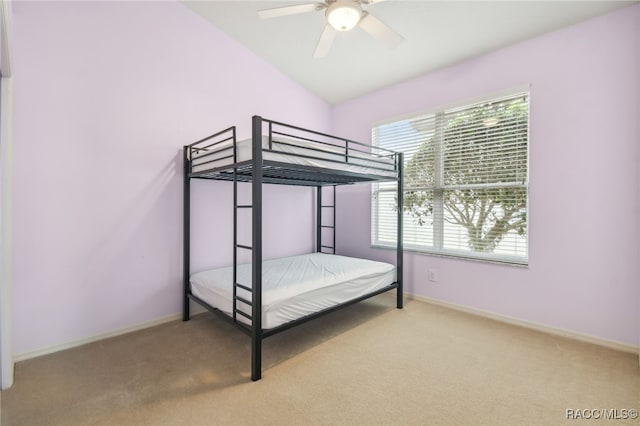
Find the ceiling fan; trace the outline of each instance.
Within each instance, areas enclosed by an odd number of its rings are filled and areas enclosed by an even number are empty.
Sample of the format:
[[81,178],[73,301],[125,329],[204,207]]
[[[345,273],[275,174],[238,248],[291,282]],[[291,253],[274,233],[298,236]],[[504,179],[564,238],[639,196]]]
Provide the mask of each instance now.
[[361,5],[370,5],[384,0],[326,0],[321,2],[273,8],[258,11],[260,18],[265,19],[324,10],[327,22],[315,49],[313,56],[319,58],[327,55],[337,33],[352,30],[356,25],[389,48],[394,48],[402,42],[404,38],[388,26],[363,9]]

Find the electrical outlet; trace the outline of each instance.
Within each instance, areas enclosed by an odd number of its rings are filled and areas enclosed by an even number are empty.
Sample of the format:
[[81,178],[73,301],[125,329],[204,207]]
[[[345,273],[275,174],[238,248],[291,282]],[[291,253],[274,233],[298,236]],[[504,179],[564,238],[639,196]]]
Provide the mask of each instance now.
[[431,269],[429,269],[428,272],[428,280],[432,282],[436,282],[437,280],[437,274],[435,270]]

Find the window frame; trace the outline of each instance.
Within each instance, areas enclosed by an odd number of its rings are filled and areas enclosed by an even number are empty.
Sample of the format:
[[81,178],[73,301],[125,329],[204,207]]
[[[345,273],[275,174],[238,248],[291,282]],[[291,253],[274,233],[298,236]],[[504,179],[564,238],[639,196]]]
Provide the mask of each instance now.
[[[440,218],[437,226],[434,226],[433,247],[409,243],[407,238],[403,238],[403,245],[405,251],[421,254],[449,258],[459,258],[469,260],[518,266],[528,266],[529,262],[530,234],[530,195],[531,129],[531,86],[527,84],[456,102],[440,105],[427,109],[396,116],[375,122],[371,124],[372,140],[372,146],[377,146],[373,134],[375,128],[386,125],[430,115],[436,116],[445,114],[450,110],[461,108],[470,107],[476,104],[494,102],[502,98],[514,97],[521,95],[527,95],[527,144],[526,148],[527,160],[526,178],[523,186],[526,194],[526,257],[501,254],[475,252],[470,250],[458,250],[450,248],[436,248],[436,238],[443,238],[444,218]],[[371,247],[379,249],[395,249],[395,241],[388,244],[380,243],[377,213],[379,209],[380,197],[375,195],[379,192],[379,184],[375,183],[371,185],[371,203],[370,207],[371,227]],[[391,187],[382,191],[397,194],[397,189]],[[442,188],[434,192],[434,200],[437,192],[443,193],[446,189]],[[433,213],[442,216],[442,211]],[[442,206],[444,203],[438,204],[434,202],[434,206],[438,205]],[[441,143],[436,144],[441,147]],[[437,228],[441,232],[436,232]]]

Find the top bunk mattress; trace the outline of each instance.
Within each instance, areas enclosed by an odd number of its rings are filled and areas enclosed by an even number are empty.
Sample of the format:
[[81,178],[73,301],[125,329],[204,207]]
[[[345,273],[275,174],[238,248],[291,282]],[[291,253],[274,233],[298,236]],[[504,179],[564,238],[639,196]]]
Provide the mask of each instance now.
[[[378,155],[354,149],[349,149],[348,158],[346,162],[346,149],[333,144],[280,137],[272,139],[271,149],[269,145],[269,139],[266,135],[262,137],[263,160],[301,166],[378,176],[394,179],[398,176],[395,167],[395,157],[388,155]],[[210,150],[194,148],[192,155],[192,173],[204,172],[229,166],[234,163],[232,141],[228,141]],[[252,139],[245,139],[236,142],[236,163],[252,160]]]
[[[264,329],[268,329],[376,291],[394,283],[396,278],[394,265],[375,261],[321,253],[310,254],[267,260],[262,263],[262,324]],[[233,284],[233,267],[227,267],[200,272],[192,275],[190,280],[192,293],[212,306],[232,316]],[[237,267],[238,283],[251,288],[251,264],[242,264]],[[237,295],[247,300],[251,301],[251,293],[238,288]],[[238,308],[247,314],[251,315],[251,307],[238,301]],[[243,316],[237,315],[239,320],[249,323]]]

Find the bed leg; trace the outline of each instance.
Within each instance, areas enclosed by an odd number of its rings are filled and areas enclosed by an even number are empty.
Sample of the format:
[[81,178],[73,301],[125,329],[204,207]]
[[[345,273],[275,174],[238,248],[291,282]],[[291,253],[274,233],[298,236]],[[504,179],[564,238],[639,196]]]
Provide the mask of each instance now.
[[260,380],[262,371],[261,364],[262,341],[261,337],[254,336],[252,339],[251,373],[251,380],[256,381]]
[[190,319],[190,303],[188,298],[185,294],[183,306],[183,314],[182,321],[189,321]]
[[188,295],[190,294],[190,179],[189,174],[191,170],[191,165],[190,156],[191,150],[189,146],[185,146],[183,152],[184,171],[183,188],[183,275],[183,315],[182,320],[187,322],[190,318],[190,303]]

